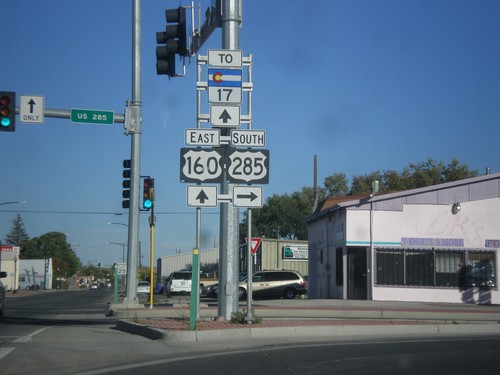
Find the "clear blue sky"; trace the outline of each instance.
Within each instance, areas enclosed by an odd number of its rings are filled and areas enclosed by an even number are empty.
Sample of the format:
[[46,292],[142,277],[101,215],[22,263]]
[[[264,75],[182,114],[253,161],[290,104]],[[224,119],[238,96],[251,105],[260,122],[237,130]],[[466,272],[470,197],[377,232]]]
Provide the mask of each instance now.
[[[282,1],[243,0],[243,25],[239,44],[245,55],[254,54],[253,128],[267,131],[267,148],[271,151],[270,183],[264,186],[264,199],[274,194],[292,193],[313,184],[313,157],[318,154],[320,185],[329,174],[343,172],[349,177],[379,170],[401,170],[411,162],[420,162],[432,158],[449,163],[453,157],[482,173],[488,165],[492,172],[500,172],[500,21],[500,2],[495,0],[352,0]],[[5,238],[15,214],[20,211],[30,238],[52,231],[65,232],[81,261],[111,264],[122,257],[122,248],[105,242],[126,242],[126,227],[105,222],[129,222],[121,206],[122,160],[130,157],[130,138],[124,135],[122,124],[111,126],[72,124],[69,120],[46,118],[43,125],[18,124],[15,133],[0,133],[0,151],[2,156],[0,202],[26,200],[28,204],[0,206],[0,239]],[[2,0],[2,37],[0,61],[0,89],[45,96],[45,108],[65,109],[82,108],[109,110],[124,114],[125,101],[131,98],[132,0],[44,0]],[[185,78],[170,79],[156,75],[155,33],[165,28],[164,9],[178,7],[179,1],[142,0],[142,174],[155,177],[157,196],[156,257],[192,250],[195,244],[195,209],[186,207],[186,185],[179,181],[179,151],[184,145],[184,129],[196,127],[196,60],[192,59]],[[202,210],[202,250],[219,243],[219,208]],[[149,230],[146,214],[142,214],[140,235],[145,264],[149,264]],[[221,33],[219,28],[199,52],[221,47]],[[203,13],[210,2],[203,0]]]

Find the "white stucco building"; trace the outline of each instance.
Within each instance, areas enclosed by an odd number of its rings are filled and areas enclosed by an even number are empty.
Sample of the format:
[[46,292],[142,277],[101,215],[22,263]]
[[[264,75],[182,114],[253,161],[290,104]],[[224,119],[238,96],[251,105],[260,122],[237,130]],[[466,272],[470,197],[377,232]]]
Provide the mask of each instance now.
[[419,301],[461,303],[499,304],[498,273],[500,238],[500,173],[406,191],[378,195],[350,196],[326,199],[307,220],[309,233],[309,298],[360,299],[394,301]]

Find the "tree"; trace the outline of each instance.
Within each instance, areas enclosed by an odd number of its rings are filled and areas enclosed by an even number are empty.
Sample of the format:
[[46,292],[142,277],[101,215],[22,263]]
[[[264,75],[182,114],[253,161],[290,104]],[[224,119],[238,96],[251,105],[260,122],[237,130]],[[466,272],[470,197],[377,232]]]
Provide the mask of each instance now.
[[21,249],[21,251],[29,240],[30,239],[25,229],[25,225],[22,218],[20,214],[17,214],[15,218],[12,221],[12,225],[11,230],[6,236],[4,240],[7,245],[14,246],[19,246]]
[[44,259],[53,258],[53,263],[54,269],[59,268],[59,274],[65,277],[69,277],[75,274],[81,265],[80,261],[70,246],[67,242],[65,233],[57,232],[50,232],[41,236],[33,238],[27,242],[24,250],[22,250],[20,255],[21,259]]
[[332,197],[343,196],[348,194],[349,192],[348,179],[344,173],[336,173],[332,175],[325,178],[324,184],[326,191],[327,196]]
[[[307,240],[307,227],[304,218],[311,213],[314,205],[314,192],[312,187],[303,187],[301,191],[293,193],[292,195],[286,194],[280,196],[276,194],[268,198],[262,208],[252,210],[252,236],[265,237],[277,239],[302,240]],[[247,233],[248,224],[246,211],[240,227],[240,242],[244,244]]]

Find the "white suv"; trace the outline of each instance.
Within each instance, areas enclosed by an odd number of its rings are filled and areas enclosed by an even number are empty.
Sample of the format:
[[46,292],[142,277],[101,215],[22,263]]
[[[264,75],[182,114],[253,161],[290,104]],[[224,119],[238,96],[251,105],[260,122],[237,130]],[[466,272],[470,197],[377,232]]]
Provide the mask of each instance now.
[[191,291],[191,287],[192,283],[191,278],[192,277],[191,272],[187,271],[180,271],[178,272],[174,272],[169,275],[166,288],[167,292],[167,296],[177,293],[182,294],[189,294]]

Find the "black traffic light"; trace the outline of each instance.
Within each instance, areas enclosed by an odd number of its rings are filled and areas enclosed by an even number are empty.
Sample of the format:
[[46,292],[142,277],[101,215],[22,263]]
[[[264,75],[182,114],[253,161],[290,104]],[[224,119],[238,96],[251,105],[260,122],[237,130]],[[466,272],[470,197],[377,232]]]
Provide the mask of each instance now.
[[186,8],[180,7],[176,9],[167,9],[165,13],[167,25],[165,31],[156,33],[157,44],[161,45],[156,47],[156,53],[157,61],[156,66],[158,75],[167,75],[171,78],[176,76],[175,62],[176,54],[184,57],[189,56],[189,51],[187,47]]
[[152,207],[154,203],[154,180],[153,178],[145,177],[143,183],[143,203],[142,207],[146,210],[150,210]]
[[15,131],[15,106],[16,102],[15,97],[15,92],[8,92],[0,91],[0,131],[6,131],[11,132]]
[[130,207],[130,201],[131,171],[131,160],[127,159],[128,160],[123,160],[123,179],[122,186],[124,190],[122,192],[122,197],[123,199],[122,204],[122,208],[126,209]]

